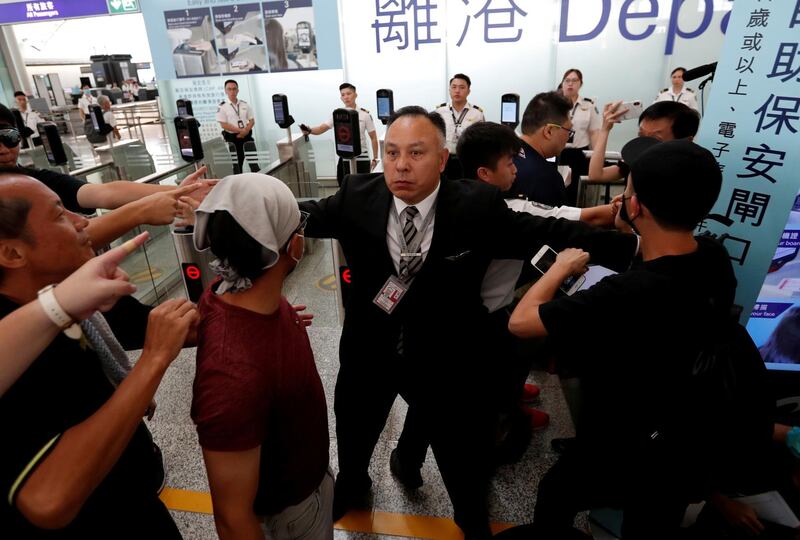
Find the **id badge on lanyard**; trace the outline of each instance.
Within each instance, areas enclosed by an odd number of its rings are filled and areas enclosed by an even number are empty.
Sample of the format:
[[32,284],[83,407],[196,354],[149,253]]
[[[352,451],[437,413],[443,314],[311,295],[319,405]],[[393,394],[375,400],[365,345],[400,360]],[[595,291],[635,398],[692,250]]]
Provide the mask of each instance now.
[[454,142],[459,138],[459,133],[461,125],[465,117],[468,112],[468,108],[465,106],[462,110],[457,120],[453,109],[450,107],[452,119],[454,124]]
[[[413,280],[403,276],[397,277],[391,274],[372,302],[388,314],[391,314],[408,291]],[[417,234],[417,238],[412,243],[412,245],[407,245],[401,229],[398,229],[398,242],[400,246],[400,255],[401,259],[412,257],[423,257],[420,250],[423,237],[435,214],[435,206],[430,209]]]
[[241,104],[237,109],[231,102],[231,106],[236,114],[238,119],[238,125],[239,129],[244,127],[244,123],[241,118],[240,115],[240,110]]

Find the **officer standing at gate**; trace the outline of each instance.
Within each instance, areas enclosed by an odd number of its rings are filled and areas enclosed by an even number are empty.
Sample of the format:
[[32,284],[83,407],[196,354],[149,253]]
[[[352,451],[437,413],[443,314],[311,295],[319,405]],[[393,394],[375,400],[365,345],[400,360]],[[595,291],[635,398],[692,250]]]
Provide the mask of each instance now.
[[[252,131],[255,121],[251,106],[244,101],[238,99],[238,83],[232,79],[226,81],[224,87],[228,99],[220,103],[215,117],[222,129],[222,136],[228,142],[233,143],[236,149],[238,165],[238,172],[241,172],[244,159],[244,145],[248,142],[254,142]],[[257,164],[250,163],[251,172],[258,172],[259,168]]]
[[435,112],[443,118],[446,128],[446,146],[450,153],[445,173],[447,178],[462,178],[463,176],[460,165],[456,156],[456,148],[458,140],[462,132],[473,123],[485,121],[483,111],[479,106],[468,103],[467,98],[471,90],[471,79],[463,73],[456,73],[449,82],[449,90],[451,101],[450,105],[443,103],[436,108]]
[[[339,86],[340,97],[345,109],[357,110],[359,118],[359,126],[361,145],[361,153],[356,162],[357,173],[367,173],[374,169],[378,162],[379,150],[379,145],[374,122],[369,111],[363,108],[358,107],[356,100],[358,96],[355,85],[345,82]],[[333,127],[333,118],[332,116],[325,122],[312,128],[305,124],[300,124],[301,131],[306,135],[321,135]],[[345,175],[355,173],[349,170],[349,163],[339,158],[337,165],[337,182],[340,186]],[[367,137],[369,137],[372,149],[373,160],[369,160]]]

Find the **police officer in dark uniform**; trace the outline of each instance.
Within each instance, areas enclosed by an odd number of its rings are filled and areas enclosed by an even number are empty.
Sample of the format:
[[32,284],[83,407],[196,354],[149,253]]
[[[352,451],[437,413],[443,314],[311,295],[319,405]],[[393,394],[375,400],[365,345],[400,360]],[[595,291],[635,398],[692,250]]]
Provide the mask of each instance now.
[[[228,142],[233,143],[236,149],[238,164],[237,172],[241,172],[244,156],[244,145],[248,142],[254,142],[252,131],[255,121],[252,109],[245,101],[238,99],[238,83],[234,80],[226,80],[224,88],[228,99],[220,103],[215,117],[222,129],[222,136]],[[258,172],[259,168],[257,164],[250,163],[251,172]]]

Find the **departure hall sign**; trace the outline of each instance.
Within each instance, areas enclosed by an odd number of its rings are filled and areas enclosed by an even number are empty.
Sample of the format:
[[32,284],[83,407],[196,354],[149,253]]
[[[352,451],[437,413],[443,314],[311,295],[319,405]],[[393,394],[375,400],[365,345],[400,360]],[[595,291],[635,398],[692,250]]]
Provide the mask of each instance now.
[[[130,9],[120,10],[110,9],[107,0],[48,0],[44,1],[33,1],[6,3],[0,4],[0,24],[6,24],[77,18],[130,12]],[[121,5],[130,5],[130,0],[114,0]]]

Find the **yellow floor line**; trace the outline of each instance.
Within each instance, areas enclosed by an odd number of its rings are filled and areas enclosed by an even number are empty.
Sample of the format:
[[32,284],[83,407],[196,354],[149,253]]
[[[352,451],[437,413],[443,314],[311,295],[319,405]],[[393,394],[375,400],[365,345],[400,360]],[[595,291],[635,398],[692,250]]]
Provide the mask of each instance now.
[[[378,511],[351,511],[336,524],[335,528],[345,531],[439,540],[462,540],[463,536],[452,519],[428,516],[413,515]],[[209,493],[177,489],[166,487],[161,494],[161,499],[170,510],[214,514]],[[506,523],[496,523],[491,526],[495,534],[513,525]]]

